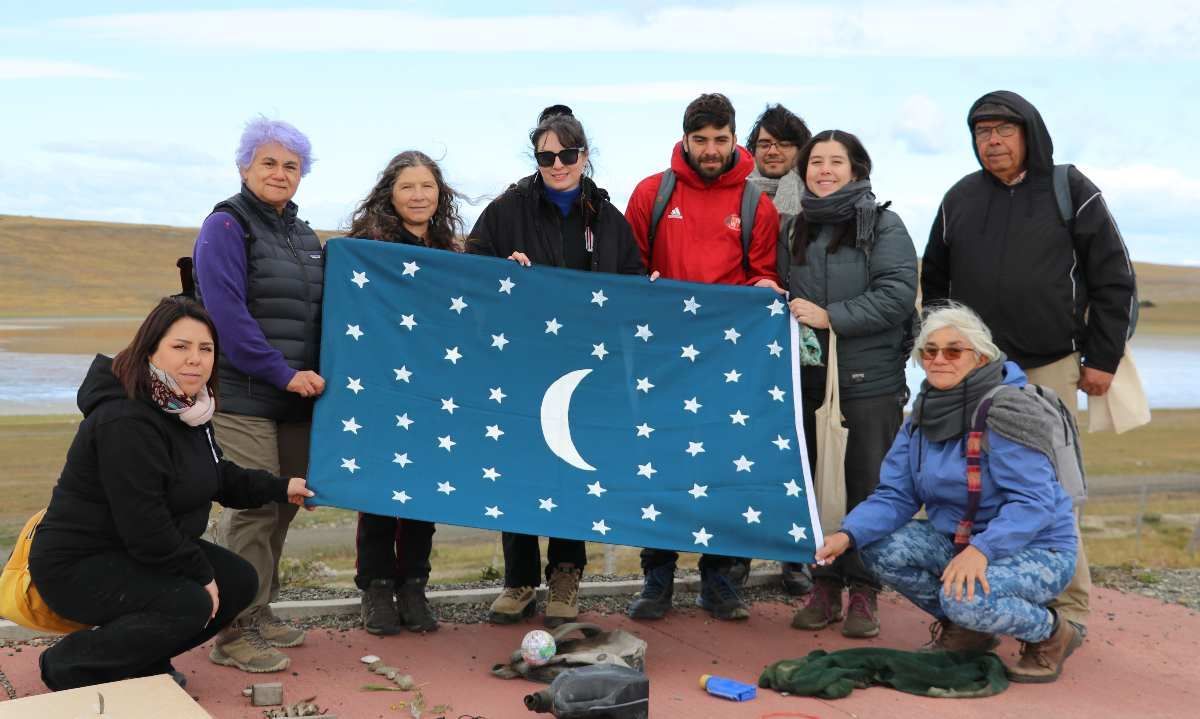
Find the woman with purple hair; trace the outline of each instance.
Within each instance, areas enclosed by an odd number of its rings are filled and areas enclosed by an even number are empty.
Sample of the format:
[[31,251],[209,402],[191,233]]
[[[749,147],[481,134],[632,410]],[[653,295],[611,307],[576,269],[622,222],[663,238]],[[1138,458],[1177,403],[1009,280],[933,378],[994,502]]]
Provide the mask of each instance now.
[[[325,383],[317,371],[321,324],[324,254],[319,237],[298,215],[293,198],[313,162],[309,138],[288,123],[259,116],[246,124],[235,157],[242,184],[239,192],[217,204],[202,225],[193,250],[197,297],[210,313],[222,339],[217,371],[222,389],[220,409],[211,422],[227,457],[242,466],[290,476],[307,475],[308,442],[314,398],[322,393]],[[258,588],[252,603],[219,635],[209,658],[214,662],[253,673],[283,671],[291,660],[277,649],[302,644],[304,632],[279,622],[268,607],[279,591],[278,566],[287,529],[298,508],[294,505],[270,505],[257,509],[223,511],[215,534],[218,542],[250,562],[258,574]]]

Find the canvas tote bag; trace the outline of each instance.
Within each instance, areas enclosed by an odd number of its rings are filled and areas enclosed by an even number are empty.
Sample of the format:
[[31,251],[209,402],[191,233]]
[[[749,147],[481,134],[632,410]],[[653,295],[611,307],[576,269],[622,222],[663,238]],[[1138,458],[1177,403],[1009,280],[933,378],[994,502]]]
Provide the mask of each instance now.
[[829,331],[828,354],[826,359],[827,375],[824,402],[815,412],[817,455],[815,478],[819,517],[823,532],[827,535],[838,530],[846,513],[846,501],[845,460],[847,447],[848,429],[843,426],[844,418],[840,410],[840,395],[837,359],[836,336],[831,327]]

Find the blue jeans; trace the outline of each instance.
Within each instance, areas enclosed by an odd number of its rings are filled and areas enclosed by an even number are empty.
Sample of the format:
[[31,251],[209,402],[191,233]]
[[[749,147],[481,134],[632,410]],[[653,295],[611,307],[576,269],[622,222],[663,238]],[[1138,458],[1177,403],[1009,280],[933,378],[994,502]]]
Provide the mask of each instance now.
[[959,600],[944,595],[941,574],[955,555],[952,539],[934,529],[926,520],[913,520],[886,538],[860,549],[865,563],[883,583],[888,584],[923,610],[940,620],[949,620],[960,626],[980,632],[1013,636],[1025,642],[1040,642],[1050,637],[1054,624],[1054,617],[1046,607],[1067,586],[1074,572],[1076,552],[1029,548],[987,564],[986,573],[991,592],[985,595],[977,582],[974,600],[968,600],[966,594]]

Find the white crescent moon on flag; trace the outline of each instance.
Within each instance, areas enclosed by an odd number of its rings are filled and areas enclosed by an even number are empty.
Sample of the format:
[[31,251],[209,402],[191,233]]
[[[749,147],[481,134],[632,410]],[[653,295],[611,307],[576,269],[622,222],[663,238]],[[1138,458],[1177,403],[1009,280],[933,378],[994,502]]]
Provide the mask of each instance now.
[[587,463],[578,452],[571,437],[568,415],[572,396],[578,385],[593,369],[575,370],[564,375],[551,384],[544,395],[540,412],[541,426],[546,444],[555,455],[573,467],[587,471],[595,471],[595,467]]

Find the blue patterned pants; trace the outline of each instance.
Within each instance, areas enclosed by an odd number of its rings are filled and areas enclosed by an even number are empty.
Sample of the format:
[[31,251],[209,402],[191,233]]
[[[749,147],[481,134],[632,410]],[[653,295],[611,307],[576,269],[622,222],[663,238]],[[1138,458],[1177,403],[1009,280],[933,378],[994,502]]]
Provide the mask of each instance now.
[[1027,642],[1044,641],[1052,632],[1054,618],[1046,606],[1064,590],[1073,575],[1076,556],[1075,551],[1067,552],[1030,548],[988,564],[986,574],[991,593],[985,595],[977,582],[974,600],[968,600],[965,593],[960,601],[943,594],[942,572],[955,555],[952,539],[936,531],[926,520],[913,520],[891,535],[860,550],[866,564],[881,580],[937,619],[947,619],[960,626],[980,632],[1013,636]]

